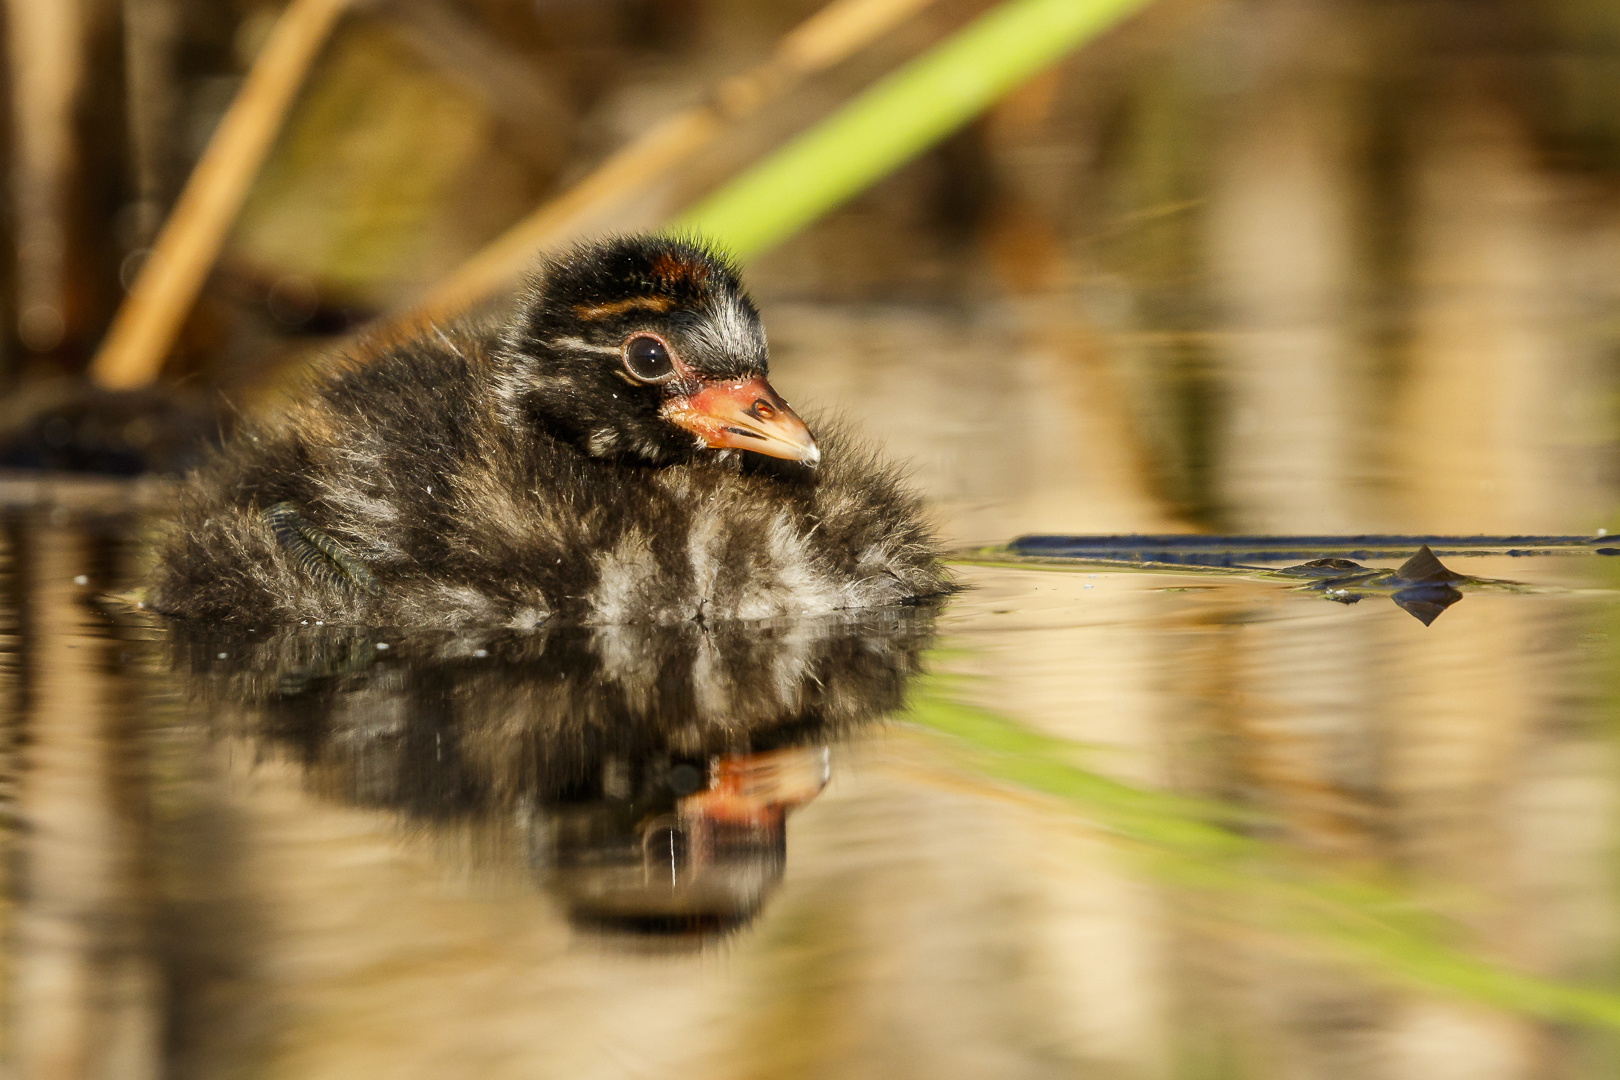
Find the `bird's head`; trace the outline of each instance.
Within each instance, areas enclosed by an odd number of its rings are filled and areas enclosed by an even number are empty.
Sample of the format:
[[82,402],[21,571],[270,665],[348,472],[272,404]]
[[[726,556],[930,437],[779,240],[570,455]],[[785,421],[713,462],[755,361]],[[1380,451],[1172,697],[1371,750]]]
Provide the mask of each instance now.
[[767,382],[768,349],[758,313],[730,261],[697,241],[666,237],[621,237],[579,247],[542,265],[512,324],[503,349],[507,362],[497,389],[512,422],[538,424],[598,457],[635,459],[658,464],[686,459],[704,450],[743,450],[813,466],[819,461],[818,445],[802,421]]

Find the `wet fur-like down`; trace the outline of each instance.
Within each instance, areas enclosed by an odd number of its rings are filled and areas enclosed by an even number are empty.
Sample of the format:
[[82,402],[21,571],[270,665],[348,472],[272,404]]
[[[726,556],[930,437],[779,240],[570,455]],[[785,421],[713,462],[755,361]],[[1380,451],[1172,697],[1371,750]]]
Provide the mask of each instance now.
[[[549,266],[516,317],[506,325],[445,329],[377,348],[314,385],[283,417],[245,426],[183,489],[178,513],[164,540],[148,600],[159,611],[190,618],[264,624],[302,621],[427,626],[653,623],[808,614],[902,603],[952,589],[918,501],[893,470],[826,422],[812,422],[823,455],[818,468],[765,467],[751,455],[705,450],[656,415],[658,400],[625,382],[606,344],[649,325],[676,341],[707,377],[765,374],[764,336],[733,270],[703,249],[676,241],[628,240],[578,251]],[[310,528],[337,546],[329,565],[286,537],[293,528]],[[336,569],[346,556],[370,570],[376,586],[367,590]]]

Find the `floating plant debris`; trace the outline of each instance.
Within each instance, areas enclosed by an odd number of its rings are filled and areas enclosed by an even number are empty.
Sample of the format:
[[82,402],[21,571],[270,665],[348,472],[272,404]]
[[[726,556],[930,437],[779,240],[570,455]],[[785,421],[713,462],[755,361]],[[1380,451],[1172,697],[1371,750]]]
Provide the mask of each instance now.
[[[1440,561],[1435,545],[1448,557],[1574,554],[1603,554],[1619,550],[1598,547],[1607,537],[1535,536],[1410,537],[1404,536],[1024,536],[1003,547],[967,553],[966,561],[1010,561],[1048,566],[1069,563],[1122,569],[1232,574],[1301,583],[1299,588],[1322,593],[1326,599],[1350,606],[1369,596],[1386,596],[1427,626],[1463,597],[1465,588],[1524,589],[1518,582],[1475,577],[1455,572]],[[1402,555],[1415,549],[1398,568],[1366,566],[1357,559]],[[1281,568],[1254,564],[1301,559]]]
[[1263,562],[1322,560],[1328,557],[1349,560],[1388,557],[1427,547],[1440,557],[1604,554],[1620,554],[1614,537],[1553,535],[1451,536],[1425,535],[1305,535],[1291,536],[1172,534],[1168,535],[1026,535],[1011,541],[1005,553],[1025,557],[1059,558],[1224,567]]

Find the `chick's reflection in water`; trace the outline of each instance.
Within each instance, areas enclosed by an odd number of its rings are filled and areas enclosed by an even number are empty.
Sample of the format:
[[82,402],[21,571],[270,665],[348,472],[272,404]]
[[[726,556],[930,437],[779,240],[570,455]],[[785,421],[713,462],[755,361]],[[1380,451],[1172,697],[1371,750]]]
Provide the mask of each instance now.
[[828,744],[897,708],[933,634],[933,610],[917,607],[783,622],[521,631],[383,633],[366,629],[304,626],[221,635],[176,625],[177,664],[190,672],[195,695],[220,735],[246,735],[270,750],[297,756],[310,787],[351,804],[389,809],[418,829],[437,831],[484,825],[509,838],[497,858],[526,865],[580,926],[599,930],[694,936],[737,928],[754,917],[785,872],[787,815],[818,795],[828,780]]

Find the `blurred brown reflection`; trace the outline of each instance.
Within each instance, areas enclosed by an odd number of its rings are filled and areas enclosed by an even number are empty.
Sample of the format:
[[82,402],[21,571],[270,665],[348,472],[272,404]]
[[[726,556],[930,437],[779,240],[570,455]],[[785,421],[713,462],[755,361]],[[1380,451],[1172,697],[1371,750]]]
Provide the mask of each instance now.
[[[973,585],[948,622],[949,641],[965,646],[959,669],[975,674],[971,699],[1088,749],[1086,767],[1146,790],[1203,793],[1256,811],[1259,834],[1323,864],[1414,882],[1411,901],[1455,919],[1454,940],[1506,967],[1576,984],[1605,986],[1620,929],[1608,859],[1620,773],[1603,697],[1609,638],[1594,638],[1593,618],[1608,601],[1479,593],[1425,629],[1389,604],[1308,605],[1236,581],[1183,593],[1175,578],[973,570]],[[1121,1024],[1100,1034],[1084,1019],[1049,1029],[1077,1058],[1106,1061],[1130,1075],[1200,1076],[1216,1062],[1231,1076],[1564,1078],[1606,1075],[1614,1063],[1607,1034],[1575,1029],[1383,974],[1377,962],[1354,974],[1328,946],[1314,949],[1291,937],[1235,928],[1262,892],[1203,892],[1182,877],[1152,888],[1070,839],[1060,866],[1026,855],[1023,941],[1066,940],[1019,981],[1024,992],[1084,1002],[1079,1017],[1120,1016]],[[1002,822],[981,845],[999,852],[1029,839],[1026,823]],[[1471,573],[1526,576],[1525,560],[1468,560]],[[1073,892],[1082,875],[1090,882],[1085,904]]]
[[1412,186],[1418,225],[1413,238],[1414,281],[1411,364],[1400,404],[1396,446],[1407,495],[1405,519],[1426,528],[1484,530],[1522,522],[1578,522],[1587,529],[1614,501],[1598,460],[1578,448],[1593,434],[1581,401],[1611,393],[1612,361],[1593,352],[1604,347],[1578,321],[1585,306],[1612,307],[1612,296],[1595,297],[1589,273],[1615,258],[1611,228],[1583,229],[1578,189],[1537,169],[1530,136],[1497,99],[1466,82],[1449,89],[1426,110]]
[[1356,273],[1356,175],[1350,142],[1360,136],[1344,93],[1325,80],[1302,43],[1314,39],[1342,51],[1346,16],[1327,5],[1270,6],[1265,42],[1252,60],[1251,89],[1233,108],[1232,123],[1212,152],[1215,162],[1206,214],[1208,288],[1222,333],[1216,348],[1226,399],[1217,436],[1219,498],[1227,514],[1255,532],[1351,531],[1367,520],[1363,473],[1372,421],[1369,359],[1352,314]]
[[39,515],[32,530],[13,517],[7,521],[7,548],[17,589],[9,619],[16,630],[8,668],[18,705],[10,752],[16,756],[14,808],[20,831],[12,841],[12,954],[7,987],[10,1053],[20,1076],[50,1078],[162,1076],[163,973],[155,953],[154,904],[150,886],[152,848],[138,735],[142,715],[128,704],[129,683],[118,673],[118,644],[97,632],[104,621],[92,606],[88,575],[106,573],[106,538],[48,523]]

